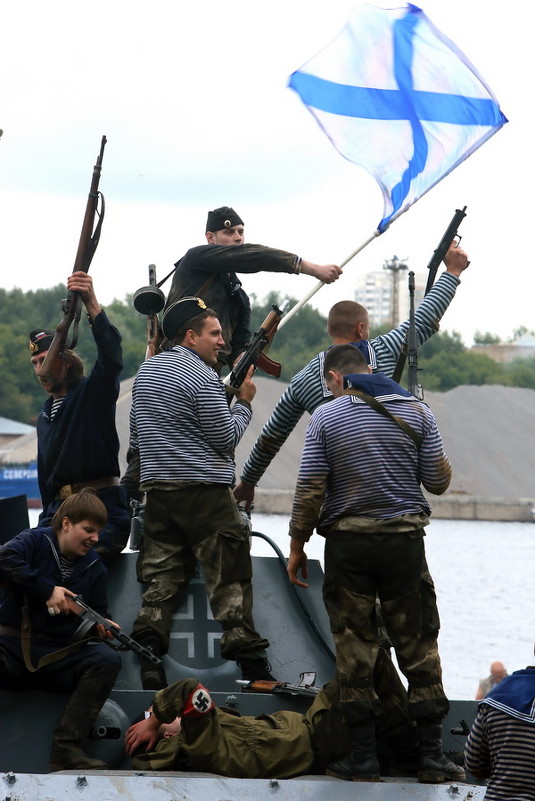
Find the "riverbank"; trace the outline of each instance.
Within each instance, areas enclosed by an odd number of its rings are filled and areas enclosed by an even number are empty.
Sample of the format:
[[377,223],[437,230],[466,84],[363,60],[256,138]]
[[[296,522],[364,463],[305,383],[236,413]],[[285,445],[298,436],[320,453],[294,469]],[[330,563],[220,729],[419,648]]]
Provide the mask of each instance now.
[[[453,493],[440,497],[430,497],[434,519],[512,522],[535,522],[535,500],[518,498],[520,499],[489,498],[459,495]],[[279,514],[290,515],[293,498],[293,490],[269,489],[257,488],[254,501],[255,511],[261,514]]]

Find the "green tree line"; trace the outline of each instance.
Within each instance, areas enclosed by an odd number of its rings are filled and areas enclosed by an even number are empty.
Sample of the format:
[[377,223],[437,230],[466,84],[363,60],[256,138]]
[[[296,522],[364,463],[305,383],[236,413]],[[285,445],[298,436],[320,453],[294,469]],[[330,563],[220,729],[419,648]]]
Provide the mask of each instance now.
[[[65,285],[25,292],[18,289],[8,291],[0,289],[0,416],[34,424],[43,403],[45,396],[33,373],[28,345],[29,332],[37,327],[54,330],[61,317],[61,298],[65,296]],[[496,384],[535,388],[535,359],[521,359],[500,365],[484,354],[477,354],[465,347],[459,333],[437,333],[424,346],[419,353],[420,381],[428,391],[447,391],[459,385]],[[326,317],[306,304],[277,334],[269,351],[270,357],[282,365],[280,380],[287,382],[318,352],[330,345],[326,330]],[[144,358],[146,343],[146,318],[136,312],[132,304],[132,295],[122,301],[116,300],[106,306],[106,313],[123,335],[123,379],[133,376]],[[82,313],[76,350],[90,369],[96,358],[94,342],[86,317]],[[272,304],[281,302],[282,298],[275,291],[260,301],[253,295],[252,331],[257,330],[271,309]],[[489,333],[478,335],[486,343],[495,342],[498,338]],[[380,329],[370,332],[373,338],[388,329]],[[400,382],[406,386],[406,374]],[[291,306],[297,301],[290,298]]]

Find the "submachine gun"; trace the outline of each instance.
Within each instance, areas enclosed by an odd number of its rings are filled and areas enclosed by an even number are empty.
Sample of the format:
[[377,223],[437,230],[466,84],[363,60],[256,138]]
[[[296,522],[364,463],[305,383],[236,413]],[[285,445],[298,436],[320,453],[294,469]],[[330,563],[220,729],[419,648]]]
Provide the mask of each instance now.
[[266,374],[279,378],[281,370],[281,365],[268,357],[267,353],[280,322],[290,302],[285,300],[279,308],[276,304],[272,304],[272,309],[259,328],[254,334],[240,359],[223,382],[227,386],[227,390],[231,392],[238,390],[243,382],[251,365],[263,370]]
[[[75,633],[74,639],[78,641],[84,639],[92,630],[97,625],[103,626],[106,632],[110,633],[114,639],[120,643],[118,650],[132,650],[141,657],[148,660],[156,665],[161,664],[161,659],[153,653],[151,649],[142,645],[125,633],[118,627],[98,613],[86,604],[81,595],[66,596],[66,598],[70,611],[78,615],[83,620]],[[106,640],[105,642],[113,647],[110,641]]]
[[[393,380],[400,383],[406,361],[408,360],[408,388],[411,393],[420,400],[423,400],[423,390],[417,379],[418,365],[418,340],[415,323],[415,312],[414,295],[415,291],[414,272],[410,271],[408,275],[408,283],[410,304],[409,325],[408,331],[393,374]],[[447,251],[454,240],[461,241],[461,237],[458,232],[459,227],[466,214],[466,205],[461,209],[456,209],[455,213],[427,266],[429,273],[424,296],[428,294],[434,283],[438,269],[445,256]]]
[[162,336],[158,314],[164,308],[165,302],[165,296],[156,280],[156,267],[153,263],[148,266],[149,274],[149,285],[139,289],[134,293],[133,300],[133,304],[136,310],[140,313],[147,316],[147,344],[145,360],[149,359],[157,353],[161,344]]
[[[105,207],[104,197],[98,189],[100,179],[104,150],[107,140],[103,135],[101,142],[100,152],[93,169],[93,173],[77,252],[74,265],[73,272],[82,271],[87,273],[99,242],[102,224],[104,219]],[[81,315],[82,302],[78,292],[69,291],[67,298],[62,301],[63,316],[56,328],[54,337],[40,370],[39,377],[41,381],[57,381],[61,371],[63,354],[65,349],[74,349],[78,339],[78,326]],[[67,339],[72,324],[72,340],[67,345]],[[96,215],[99,219],[96,226],[94,225]]]

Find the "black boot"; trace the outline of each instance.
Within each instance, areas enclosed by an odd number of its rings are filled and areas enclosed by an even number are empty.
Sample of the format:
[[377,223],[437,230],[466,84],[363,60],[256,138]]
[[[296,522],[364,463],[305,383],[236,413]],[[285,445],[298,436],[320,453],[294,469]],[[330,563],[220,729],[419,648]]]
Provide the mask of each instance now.
[[[144,690],[160,690],[166,688],[168,684],[164,668],[162,663],[156,664],[147,659],[141,658],[141,676],[142,686]],[[145,647],[150,648],[156,656],[162,657],[164,653],[164,649],[160,641],[155,637],[148,637],[137,640]]]
[[241,670],[243,679],[249,681],[261,680],[268,681],[277,681],[271,673],[271,666],[266,658],[258,657],[241,657],[236,660]]
[[448,781],[465,781],[466,777],[464,769],[449,760],[442,750],[442,726],[441,722],[430,723],[418,720],[417,725],[418,749],[418,763],[417,778],[420,783],[440,783]]
[[74,691],[69,700],[61,719],[53,733],[53,744],[50,757],[50,771],[69,770],[90,770],[107,769],[107,764],[101,760],[91,758],[81,747],[80,742],[89,735],[90,730],[100,711],[102,703],[89,698],[80,692]]
[[343,758],[329,764],[326,769],[325,774],[346,780],[367,782],[380,781],[380,769],[376,754],[375,741],[375,725],[371,721],[358,725],[350,726],[351,750],[350,754]]

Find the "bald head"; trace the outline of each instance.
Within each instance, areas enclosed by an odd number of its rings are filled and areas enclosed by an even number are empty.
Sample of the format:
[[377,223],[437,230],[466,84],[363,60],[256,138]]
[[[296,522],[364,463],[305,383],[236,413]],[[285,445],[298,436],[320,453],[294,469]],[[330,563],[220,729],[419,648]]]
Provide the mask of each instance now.
[[328,332],[334,344],[342,344],[360,341],[369,338],[369,317],[366,308],[360,304],[353,301],[346,300],[336,303],[331,309],[328,316]]
[[506,669],[503,663],[499,661],[491,662],[490,669],[490,673],[495,683],[499,683],[501,681],[506,677],[507,673]]

